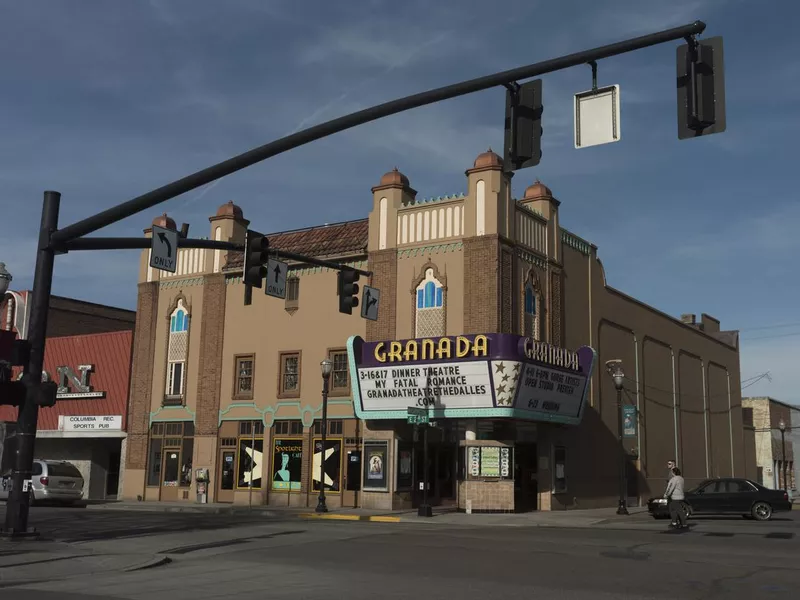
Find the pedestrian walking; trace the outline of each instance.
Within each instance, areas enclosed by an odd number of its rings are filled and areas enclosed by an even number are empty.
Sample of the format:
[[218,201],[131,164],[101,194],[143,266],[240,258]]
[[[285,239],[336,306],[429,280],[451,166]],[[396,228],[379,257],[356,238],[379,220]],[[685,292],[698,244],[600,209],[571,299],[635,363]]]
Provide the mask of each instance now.
[[684,479],[679,468],[675,467],[672,470],[672,476],[667,485],[664,495],[668,502],[668,507],[671,519],[671,526],[678,529],[682,529],[687,527],[686,521],[687,517],[683,504],[684,498]]

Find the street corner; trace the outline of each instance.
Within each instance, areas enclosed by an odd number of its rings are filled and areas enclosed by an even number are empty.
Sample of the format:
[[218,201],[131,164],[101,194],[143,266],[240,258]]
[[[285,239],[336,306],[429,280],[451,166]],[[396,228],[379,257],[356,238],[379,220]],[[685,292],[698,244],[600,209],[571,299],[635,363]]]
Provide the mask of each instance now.
[[298,513],[298,518],[305,520],[322,520],[345,521],[373,522],[386,523],[397,523],[401,522],[401,517],[397,516],[383,515],[367,515],[351,514],[329,513]]
[[158,567],[170,563],[171,559],[166,556],[148,553],[116,554],[95,554],[90,552],[40,551],[32,551],[0,556],[0,588],[5,587],[23,585],[31,582],[56,581],[111,572],[134,572]]

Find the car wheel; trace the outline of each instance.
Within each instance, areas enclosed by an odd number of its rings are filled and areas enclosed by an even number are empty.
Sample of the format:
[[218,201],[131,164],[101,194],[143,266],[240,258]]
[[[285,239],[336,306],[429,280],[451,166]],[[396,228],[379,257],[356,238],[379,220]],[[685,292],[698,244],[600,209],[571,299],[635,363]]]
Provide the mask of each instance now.
[[755,520],[762,521],[767,521],[771,519],[772,513],[772,507],[768,503],[764,502],[756,502],[753,506],[751,512],[752,516]]

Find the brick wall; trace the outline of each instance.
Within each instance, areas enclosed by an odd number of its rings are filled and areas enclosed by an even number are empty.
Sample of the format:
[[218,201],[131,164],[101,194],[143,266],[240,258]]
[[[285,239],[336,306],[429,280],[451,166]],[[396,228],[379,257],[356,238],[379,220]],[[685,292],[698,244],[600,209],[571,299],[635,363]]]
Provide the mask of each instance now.
[[467,506],[467,500],[471,500],[471,510],[476,511],[514,511],[514,481],[486,481],[468,480],[459,482],[459,509],[466,510]]
[[514,270],[513,272],[514,258],[511,249],[504,246],[501,251],[500,285],[502,294],[501,299],[500,331],[503,333],[514,333]]
[[136,321],[136,312],[128,310],[54,296],[51,299],[48,317],[47,332],[47,337],[55,337],[132,330]]
[[202,311],[200,327],[200,338],[199,377],[196,410],[195,431],[197,436],[216,436],[218,432],[219,414],[219,407],[222,367],[222,353],[224,330],[226,295],[225,276],[220,273],[204,276]]
[[371,286],[381,289],[381,310],[377,321],[368,320],[366,324],[366,341],[394,339],[396,334],[397,310],[397,249],[389,249],[385,250],[370,252],[368,260],[369,268],[373,273]]
[[128,437],[126,459],[126,469],[146,469],[149,419],[151,402],[156,329],[158,322],[158,300],[159,290],[157,282],[139,283],[136,318],[136,326],[133,344],[130,392],[128,408]]
[[562,273],[560,269],[556,268],[552,268],[551,273],[551,279],[549,299],[550,308],[549,313],[550,319],[550,337],[549,342],[557,346],[562,346],[563,332],[563,320]]
[[497,234],[463,239],[464,273],[464,334],[495,332],[499,330],[499,295],[498,272],[500,265],[499,246]]

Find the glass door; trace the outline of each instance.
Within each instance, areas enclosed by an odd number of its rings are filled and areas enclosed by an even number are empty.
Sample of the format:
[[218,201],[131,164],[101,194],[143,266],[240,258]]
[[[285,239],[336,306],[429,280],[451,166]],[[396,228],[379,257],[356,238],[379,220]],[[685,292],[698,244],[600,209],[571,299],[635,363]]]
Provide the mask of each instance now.
[[220,461],[217,495],[216,501],[221,502],[225,502],[232,503],[234,499],[234,489],[236,473],[235,466],[235,450],[220,450]]
[[180,466],[180,451],[177,449],[168,449],[163,453],[162,464],[161,501],[178,501],[178,490]]

